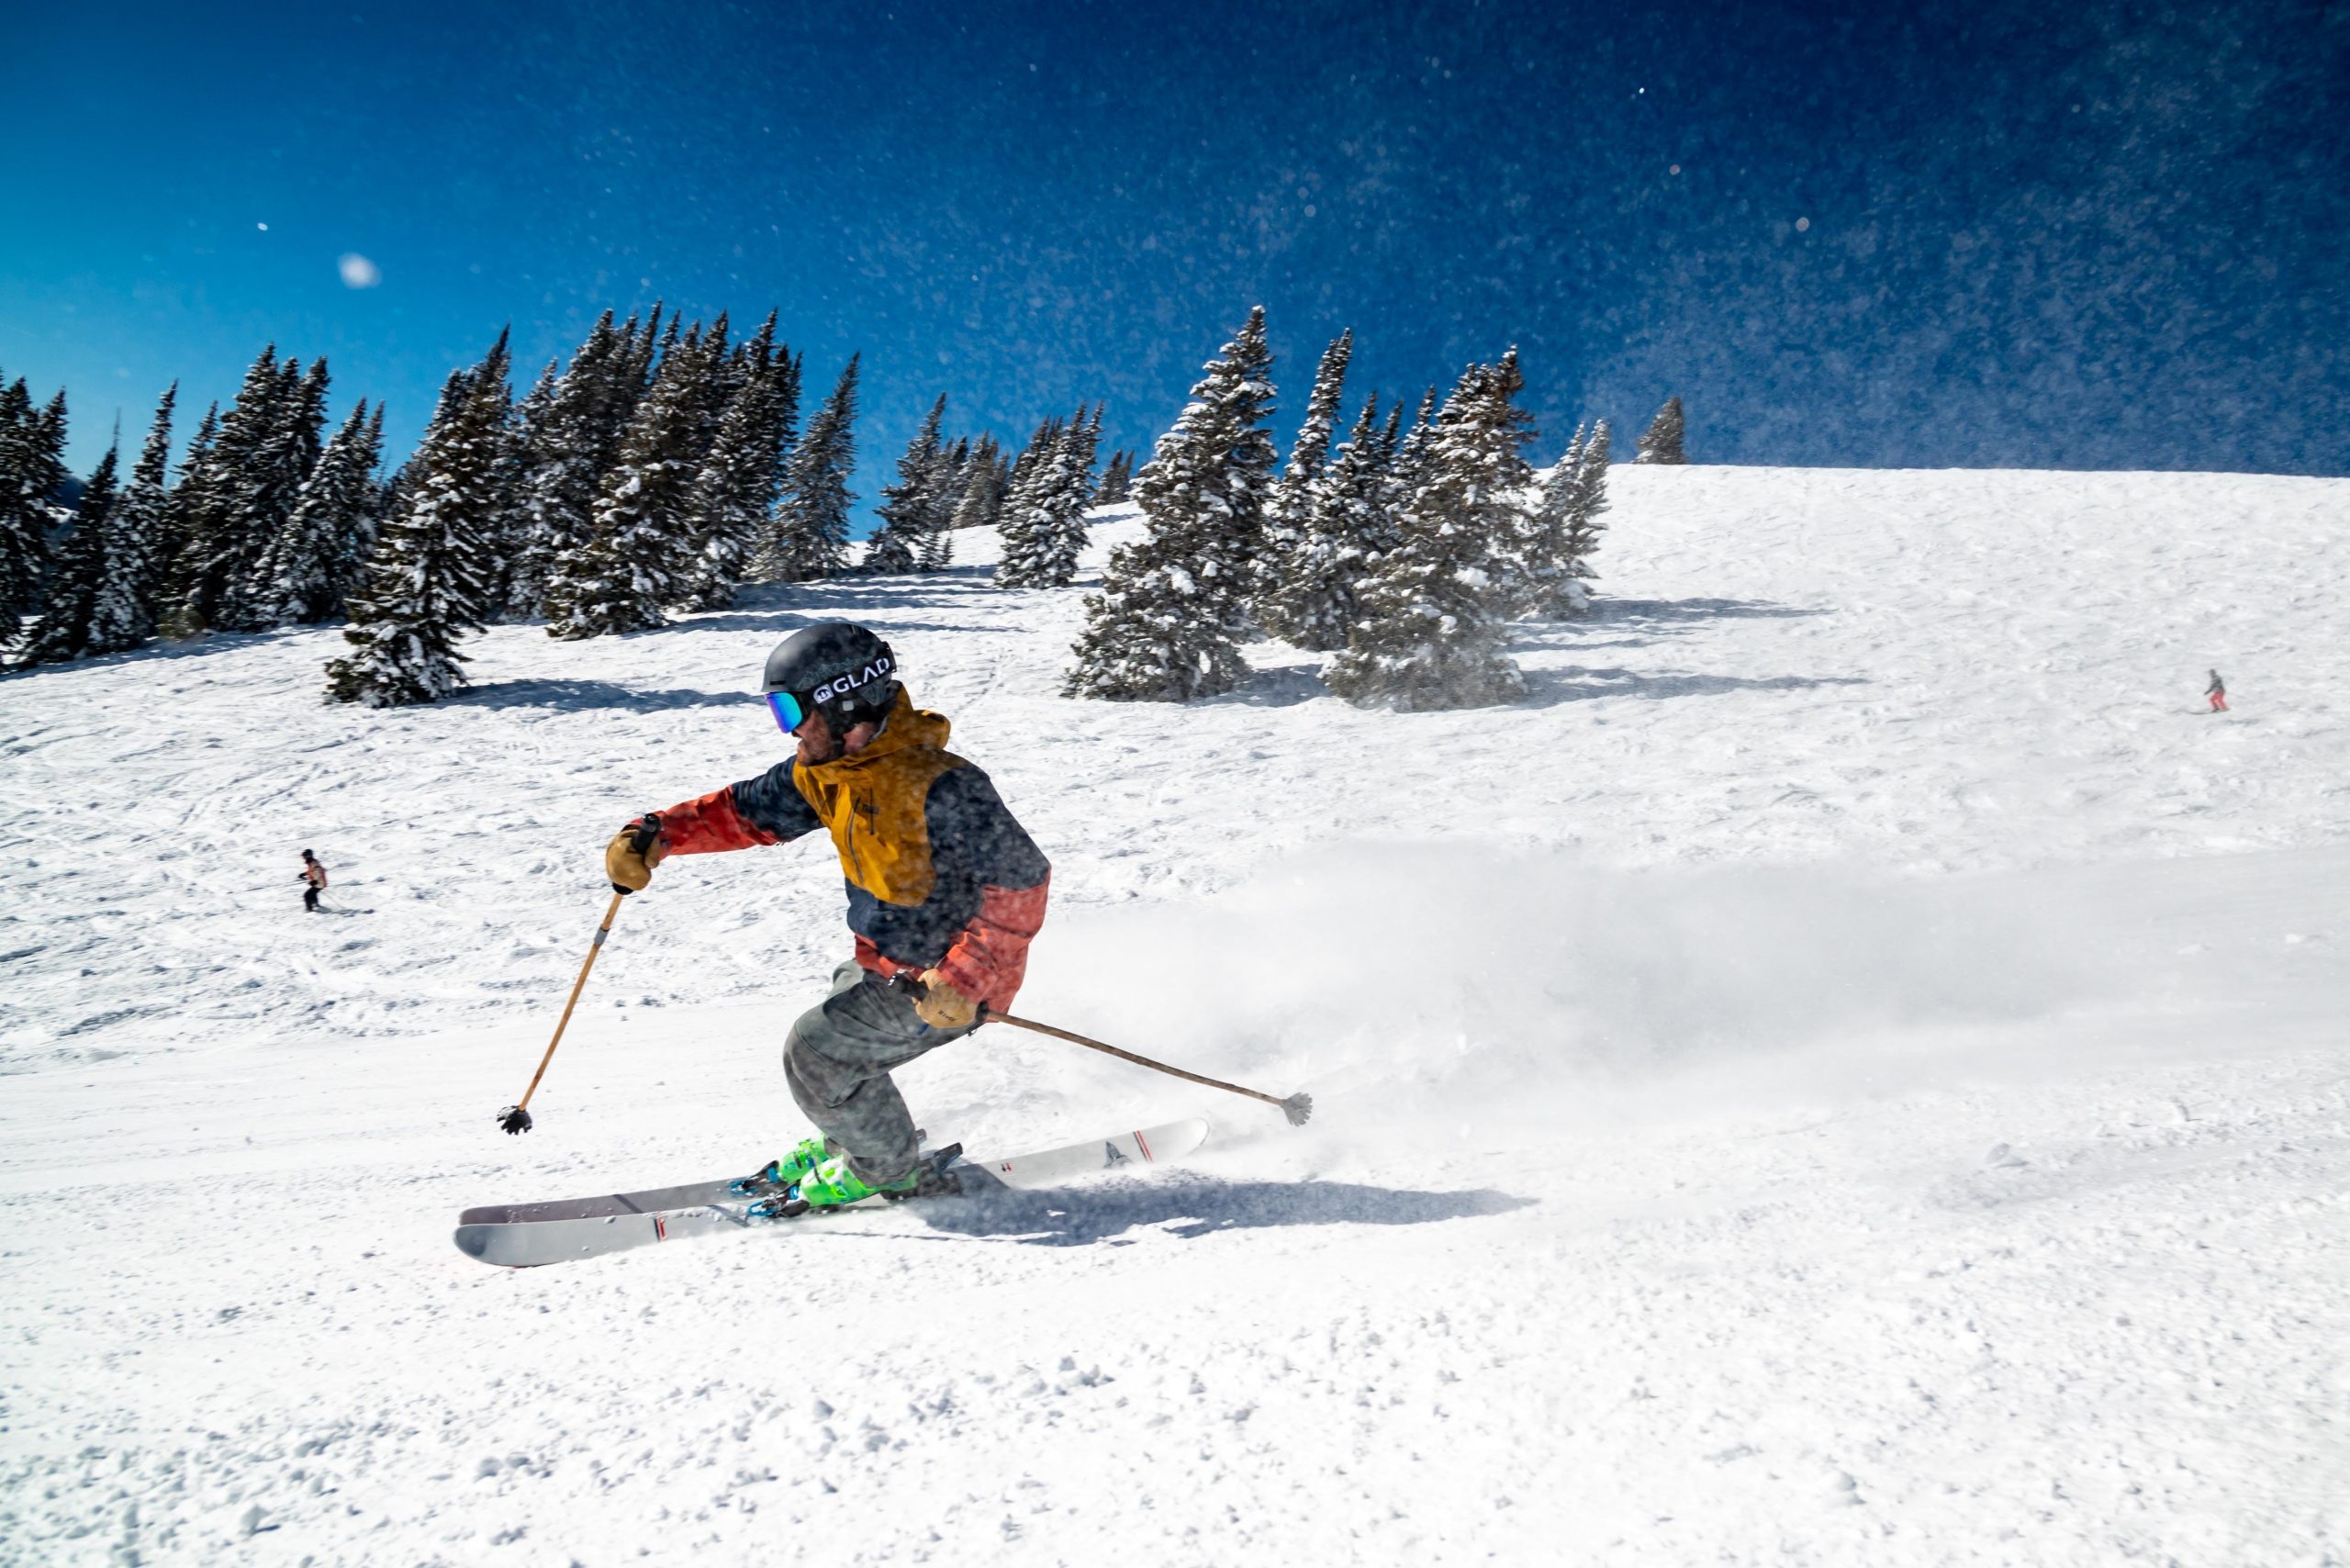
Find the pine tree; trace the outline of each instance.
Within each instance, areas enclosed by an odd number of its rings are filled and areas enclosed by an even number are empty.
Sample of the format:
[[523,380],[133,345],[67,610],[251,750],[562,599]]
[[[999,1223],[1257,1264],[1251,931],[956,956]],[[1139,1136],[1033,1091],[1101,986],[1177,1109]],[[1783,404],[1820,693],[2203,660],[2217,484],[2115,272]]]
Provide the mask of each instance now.
[[1092,498],[1092,506],[1099,507],[1121,504],[1128,499],[1131,492],[1133,471],[1133,454],[1129,450],[1120,449],[1113,452],[1104,470],[1101,483]]
[[155,633],[162,575],[173,543],[172,499],[168,488],[171,435],[178,387],[175,382],[162,397],[130,481],[115,510],[115,528],[129,551],[134,574],[128,595],[129,620],[120,626],[105,625],[100,635],[110,644],[105,651],[117,651],[135,645]]
[[1561,613],[1583,613],[1589,609],[1590,596],[1584,584],[1599,577],[1588,563],[1607,526],[1597,519],[1609,509],[1606,492],[1610,435],[1606,420],[1596,420],[1590,439],[1577,456],[1574,486],[1566,508],[1564,533],[1558,549],[1564,565],[1565,585],[1554,600]]
[[216,625],[251,574],[254,563],[274,538],[282,518],[263,519],[254,509],[270,498],[268,465],[263,456],[279,424],[279,404],[286,389],[273,343],[252,364],[230,408],[218,417],[210,437],[190,450],[187,471],[178,492],[181,548],[171,570],[164,630],[173,636],[196,636]]
[[616,436],[612,419],[623,407],[632,411],[636,398],[631,371],[636,322],[619,330],[610,310],[603,313],[542,403],[535,393],[526,407],[518,540],[508,574],[506,612],[516,619],[546,613],[546,587],[556,568],[584,548],[591,532],[594,498]]
[[337,543],[330,577],[331,614],[346,614],[364,584],[384,523],[405,491],[402,474],[378,481],[375,477],[382,453],[384,407],[380,400],[371,412],[350,465],[364,477],[345,530]]
[[1394,454],[1388,467],[1388,494],[1392,509],[1399,516],[1424,479],[1430,451],[1435,441],[1438,390],[1433,385],[1426,390],[1411,427],[1393,446]]
[[1001,540],[999,561],[991,580],[999,587],[1027,586],[1038,551],[1034,533],[1041,488],[1065,432],[1065,423],[1056,415],[1043,420],[1011,466],[1003,499],[998,510],[997,526]]
[[956,507],[934,546],[935,566],[924,569],[942,569],[951,559],[953,536],[967,530],[997,527],[1008,481],[1008,466],[991,435],[984,432],[965,465]]
[[1685,465],[1688,461],[1684,451],[1684,418],[1681,398],[1676,395],[1670,398],[1659,411],[1638,444],[1635,463],[1642,465]]
[[1497,366],[1472,366],[1463,375],[1433,427],[1417,486],[1402,516],[1402,540],[1364,590],[1346,651],[1325,676],[1332,690],[1358,705],[1420,711],[1483,706],[1512,701],[1524,694],[1524,678],[1505,654],[1506,604],[1503,577],[1521,528],[1526,417],[1511,402],[1517,379],[1512,360]]
[[1261,604],[1278,593],[1304,534],[1312,487],[1326,465],[1343,398],[1345,374],[1353,345],[1350,328],[1329,344],[1317,366],[1303,424],[1289,461],[1267,505],[1259,592]]
[[616,461],[599,482],[592,536],[585,549],[561,568],[548,588],[549,635],[567,640],[653,629],[667,623],[663,607],[688,598],[699,557],[688,505],[702,461],[695,454],[706,405],[710,354],[720,346],[699,330],[678,340],[673,334],[650,388],[621,442]]
[[687,502],[687,521],[695,562],[682,603],[687,608],[715,610],[731,603],[777,497],[796,415],[799,362],[772,342],[776,319],[772,312],[755,338],[737,352],[735,366],[725,379],[733,388],[709,454],[699,469]]
[[876,510],[881,525],[868,543],[861,569],[871,575],[900,575],[915,570],[918,550],[935,529],[944,442],[940,432],[947,397],[940,395],[899,461],[896,484],[883,487],[883,503]]
[[54,501],[67,476],[62,459],[65,432],[64,393],[61,390],[43,411],[35,411],[25,382],[21,378],[0,391],[0,652],[17,645],[24,636],[27,617],[39,613],[50,561],[48,536],[59,516]]
[[831,395],[821,405],[787,465],[783,496],[773,516],[768,540],[756,563],[755,574],[761,580],[796,582],[839,575],[846,566],[851,506],[856,498],[847,486],[855,466],[854,421],[856,381],[861,355],[853,355]]
[[359,402],[326,446],[299,495],[271,560],[272,578],[266,588],[270,616],[274,624],[315,624],[331,618],[341,609],[339,574],[352,537],[367,528],[366,511],[373,500],[374,454],[370,442],[371,416],[365,400]]
[[46,588],[40,622],[28,638],[21,663],[26,666],[64,662],[115,649],[95,646],[101,617],[112,627],[122,624],[131,607],[120,598],[132,585],[135,563],[128,558],[111,523],[118,502],[118,449],[111,446],[84,488],[70,531],[58,553]]
[[262,631],[282,624],[278,587],[283,575],[281,553],[289,543],[288,526],[296,503],[320,454],[328,375],[325,359],[316,360],[307,373],[291,355],[280,368],[266,430],[250,463],[237,477],[232,493],[242,520],[238,530],[252,545],[240,574],[233,577],[213,623],[224,630]]
[[343,635],[354,651],[327,664],[329,700],[380,707],[431,702],[464,684],[455,641],[484,625],[494,566],[486,533],[497,526],[498,467],[508,445],[511,404],[502,375],[487,377],[477,367],[451,373],[420,446],[405,468],[396,510],[383,523],[363,589],[349,606],[352,623]]
[[1065,695],[1120,700],[1186,701],[1230,690],[1247,673],[1237,644],[1244,629],[1276,454],[1263,426],[1273,410],[1263,309],[1259,306],[1192,391],[1192,398],[1136,478],[1135,495],[1148,523],[1144,538],[1113,553],[1102,592],[1086,598],[1090,626],[1074,648],[1078,660],[1064,686]]
[[1345,648],[1361,589],[1388,547],[1388,527],[1382,510],[1386,454],[1376,393],[1370,398],[1347,438],[1308,489],[1302,537],[1279,584],[1261,607],[1266,627],[1273,634],[1306,650],[1324,652]]
[[955,521],[975,473],[972,443],[967,436],[941,454],[930,531],[924,535],[916,554],[916,571],[934,574],[945,570],[951,563]]
[[1098,444],[1102,409],[1097,405],[1090,413],[1082,407],[1066,426],[1058,425],[1048,445],[1040,454],[1021,493],[1007,501],[1002,528],[1006,548],[992,580],[1003,588],[1064,587],[1072,581],[1088,534],[1085,515],[1094,489],[1091,465]]

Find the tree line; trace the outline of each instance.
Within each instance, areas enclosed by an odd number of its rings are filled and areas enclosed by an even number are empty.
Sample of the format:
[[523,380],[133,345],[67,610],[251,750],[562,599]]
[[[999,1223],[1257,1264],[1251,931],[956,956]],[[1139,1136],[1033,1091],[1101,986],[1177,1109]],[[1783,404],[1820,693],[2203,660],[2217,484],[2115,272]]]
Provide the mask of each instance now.
[[[1367,397],[1343,440],[1337,440],[1354,335],[1347,330],[1320,357],[1299,435],[1283,466],[1266,427],[1276,394],[1261,307],[1207,366],[1186,408],[1132,481],[1147,526],[1142,539],[1113,552],[1101,590],[1085,600],[1089,622],[1064,685],[1065,696],[1182,702],[1230,691],[1248,673],[1238,644],[1260,632],[1337,657],[1324,677],[1332,689],[1358,705],[1421,710],[1505,703],[1524,692],[1523,677],[1505,654],[1508,622],[1574,615],[1588,608],[1593,557],[1603,532],[1612,432],[1604,419],[1580,426],[1545,477],[1523,455],[1536,432],[1516,399],[1525,384],[1514,348],[1494,363],[1468,365],[1443,400],[1428,387],[1407,428],[1403,404]],[[1661,410],[1639,448],[1640,463],[1684,463],[1679,398]]]
[[[347,620],[350,651],[328,666],[330,698],[380,706],[433,700],[463,685],[461,638],[492,622],[543,620],[550,635],[569,640],[659,627],[669,611],[723,608],[744,582],[800,582],[849,570],[858,360],[854,357],[801,430],[801,357],[777,342],[773,314],[748,340],[733,341],[727,318],[688,324],[656,308],[644,320],[603,315],[567,363],[552,363],[518,401],[507,334],[477,363],[452,373],[415,452],[387,477],[381,473],[383,409],[362,401],[328,434],[328,366],[262,351],[228,409],[208,408],[173,475],[170,460],[177,386],[166,392],[127,485],[110,450],[69,508],[64,393],[36,408],[22,378],[0,390],[0,649],[21,667],[122,651],[149,640]],[[1102,409],[1047,422],[1016,456],[987,435],[946,440],[942,396],[900,464],[861,569],[936,571],[950,565],[955,531],[995,526],[1005,512],[1052,521],[1120,494],[1122,453],[1102,486],[1090,478]]]
[[[169,460],[177,387],[167,390],[127,482],[111,449],[67,510],[64,393],[36,408],[22,379],[0,389],[0,645],[22,667],[120,651],[151,638],[347,621],[348,653],[328,664],[330,699],[379,706],[431,701],[463,685],[461,638],[493,622],[543,621],[550,636],[570,640],[653,628],[674,611],[724,608],[744,583],[807,581],[849,571],[858,358],[800,428],[801,358],[777,341],[773,313],[749,339],[733,341],[727,317],[688,324],[656,308],[645,320],[603,315],[568,362],[552,362],[518,401],[508,335],[447,380],[416,451],[387,477],[380,473],[383,409],[362,401],[328,434],[328,366],[262,351],[228,409],[208,408],[173,477]],[[1285,466],[1266,428],[1275,398],[1261,308],[1214,360],[1147,464],[1122,450],[1094,476],[1104,409],[1097,402],[1042,421],[1015,455],[988,434],[948,439],[942,394],[899,460],[857,570],[888,574],[946,569],[958,532],[994,527],[1002,534],[999,587],[1064,587],[1074,579],[1091,507],[1134,498],[1147,521],[1144,538],[1114,553],[1064,689],[1069,696],[1184,701],[1230,689],[1245,672],[1237,644],[1261,633],[1337,655],[1327,678],[1352,701],[1413,708],[1508,700],[1523,685],[1503,650],[1508,621],[1575,614],[1588,604],[1611,441],[1605,420],[1581,427],[1541,482],[1522,454],[1532,439],[1516,353],[1467,368],[1443,401],[1430,386],[1407,425],[1403,403],[1370,396],[1340,438],[1351,330],[1325,351]],[[1638,461],[1684,463],[1678,398],[1649,427]]]

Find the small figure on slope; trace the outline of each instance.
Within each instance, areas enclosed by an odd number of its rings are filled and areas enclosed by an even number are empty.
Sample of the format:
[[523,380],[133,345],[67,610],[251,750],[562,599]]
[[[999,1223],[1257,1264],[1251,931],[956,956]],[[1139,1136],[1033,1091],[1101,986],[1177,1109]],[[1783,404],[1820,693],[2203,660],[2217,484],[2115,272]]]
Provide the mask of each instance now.
[[[893,651],[869,630],[837,621],[806,627],[778,645],[767,660],[763,688],[779,725],[796,740],[796,756],[756,777],[633,821],[606,848],[607,871],[615,886],[642,890],[663,857],[784,843],[822,828],[829,834],[845,878],[855,957],[835,969],[830,996],[794,1023],[785,1050],[785,1072],[793,1098],[821,1133],[735,1187],[763,1201],[753,1212],[778,1214],[923,1192],[932,1171],[920,1160],[914,1123],[890,1072],[979,1026],[982,1009],[1006,1011],[1024,979],[1027,947],[1045,918],[1049,865],[981,770],[946,750],[950,722],[914,706],[900,682]],[[640,825],[657,825],[657,836],[641,852],[631,842]]]
[[2209,672],[2210,681],[2205,694],[2209,700],[2210,711],[2228,711],[2224,683],[2219,672],[2215,668]]
[[306,912],[316,913],[319,912],[319,898],[328,884],[328,878],[323,865],[319,862],[310,849],[306,848],[301,852],[304,865],[297,879],[305,884],[303,902]]

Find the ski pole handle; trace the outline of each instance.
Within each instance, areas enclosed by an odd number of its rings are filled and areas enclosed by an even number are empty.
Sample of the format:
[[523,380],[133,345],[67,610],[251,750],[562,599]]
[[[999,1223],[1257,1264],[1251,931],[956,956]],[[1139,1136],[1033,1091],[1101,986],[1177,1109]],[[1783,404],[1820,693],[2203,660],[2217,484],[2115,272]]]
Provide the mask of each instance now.
[[553,1036],[523,1097],[516,1104],[500,1113],[498,1124],[510,1136],[530,1130],[533,1123],[526,1108],[550,1063],[593,967],[606,941],[615,917],[627,890],[617,887],[599,926]]

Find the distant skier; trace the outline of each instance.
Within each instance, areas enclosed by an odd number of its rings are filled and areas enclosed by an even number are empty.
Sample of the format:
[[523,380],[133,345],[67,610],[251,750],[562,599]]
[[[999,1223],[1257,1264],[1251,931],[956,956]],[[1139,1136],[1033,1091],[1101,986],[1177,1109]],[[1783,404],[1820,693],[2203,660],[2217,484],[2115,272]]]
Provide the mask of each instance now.
[[[768,655],[762,686],[779,725],[797,741],[795,758],[727,788],[633,820],[606,847],[606,870],[614,885],[642,890],[664,857],[778,844],[823,828],[845,872],[855,958],[835,969],[830,996],[794,1023],[784,1051],[785,1075],[795,1102],[822,1133],[734,1186],[777,1213],[795,1197],[816,1208],[923,1191],[932,1172],[920,1163],[915,1126],[890,1071],[975,1028],[979,1006],[1007,1010],[1024,979],[1027,949],[1046,913],[1049,865],[981,770],[946,751],[948,720],[914,707],[899,680],[893,651],[869,630],[838,621],[805,627]],[[659,834],[643,854],[631,847],[631,830],[649,823]]]
[[2211,711],[2228,711],[2224,682],[2216,668],[2210,670],[2210,683],[2205,693],[2209,700]]
[[301,852],[304,864],[297,879],[306,885],[303,900],[306,912],[316,913],[319,912],[319,898],[328,884],[327,873],[322,864],[319,862],[310,849],[306,848]]

